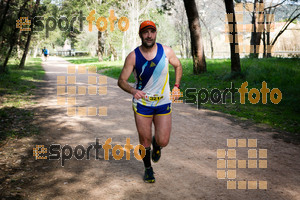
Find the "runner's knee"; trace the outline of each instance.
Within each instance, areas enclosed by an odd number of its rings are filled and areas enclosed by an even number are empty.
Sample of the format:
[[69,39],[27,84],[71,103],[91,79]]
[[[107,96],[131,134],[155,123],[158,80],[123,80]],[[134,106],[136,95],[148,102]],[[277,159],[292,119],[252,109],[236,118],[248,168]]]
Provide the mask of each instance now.
[[146,147],[150,147],[151,145],[151,137],[147,137],[147,136],[140,135],[139,140],[140,140],[140,144],[144,146],[146,149]]
[[165,137],[161,138],[160,137],[157,141],[156,139],[157,144],[161,147],[166,147],[168,145],[169,141],[169,137]]

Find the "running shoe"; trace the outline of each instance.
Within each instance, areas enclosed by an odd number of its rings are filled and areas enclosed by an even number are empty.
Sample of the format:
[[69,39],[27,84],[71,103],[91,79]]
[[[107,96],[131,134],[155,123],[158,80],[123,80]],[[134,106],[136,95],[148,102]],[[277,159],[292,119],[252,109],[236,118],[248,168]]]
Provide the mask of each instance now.
[[155,181],[155,179],[153,169],[151,166],[150,168],[146,169],[148,168],[145,169],[144,181],[148,183],[154,183]]
[[152,161],[156,163],[157,162],[158,162],[161,156],[161,147],[157,145],[159,144],[157,144],[155,138],[153,135],[152,142],[153,147],[152,156]]

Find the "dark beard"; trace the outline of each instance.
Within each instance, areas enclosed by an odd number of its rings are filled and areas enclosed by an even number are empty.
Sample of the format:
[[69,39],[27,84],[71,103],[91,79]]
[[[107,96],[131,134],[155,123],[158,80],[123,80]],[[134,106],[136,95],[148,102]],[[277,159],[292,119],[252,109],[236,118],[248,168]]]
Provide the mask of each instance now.
[[144,39],[142,42],[142,46],[143,46],[148,49],[152,48],[154,46],[155,42],[153,39],[153,44],[152,42],[149,46],[145,41]]

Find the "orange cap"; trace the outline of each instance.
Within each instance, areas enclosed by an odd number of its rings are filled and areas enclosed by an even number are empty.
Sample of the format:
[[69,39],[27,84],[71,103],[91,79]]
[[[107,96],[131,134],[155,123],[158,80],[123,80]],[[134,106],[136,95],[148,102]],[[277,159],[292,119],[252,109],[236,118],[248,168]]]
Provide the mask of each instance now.
[[145,21],[140,24],[139,33],[140,33],[148,28],[151,28],[155,30],[156,32],[156,26],[154,22],[148,20],[146,21]]

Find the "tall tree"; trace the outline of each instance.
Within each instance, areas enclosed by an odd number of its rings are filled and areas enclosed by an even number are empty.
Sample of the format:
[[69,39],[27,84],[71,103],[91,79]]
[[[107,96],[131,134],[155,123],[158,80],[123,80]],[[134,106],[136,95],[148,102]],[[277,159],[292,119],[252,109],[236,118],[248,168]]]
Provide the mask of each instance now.
[[191,46],[193,61],[193,72],[194,74],[198,74],[203,73],[207,71],[206,67],[206,63],[204,51],[203,42],[201,35],[201,30],[199,17],[197,7],[195,1],[196,0],[184,0],[184,3],[189,25],[191,40]]
[[31,16],[31,20],[32,22],[30,26],[31,30],[29,32],[27,36],[27,40],[25,46],[25,47],[21,61],[19,65],[19,68],[24,68],[26,58],[30,44],[31,38],[33,31],[33,20],[36,15],[38,7],[39,7],[40,1],[41,0],[36,0],[35,7],[34,5],[33,11]]
[[208,26],[204,20],[200,17],[199,18],[200,20],[206,29],[207,31],[207,33],[209,37],[211,52],[211,59],[213,59],[214,52],[213,43],[212,31]]
[[[13,49],[16,43],[18,34],[19,32],[19,30],[16,25],[11,34],[10,40],[9,49],[5,57],[5,59],[3,63],[0,67],[0,73],[2,73],[6,71],[6,67],[9,59],[11,55]],[[26,0],[22,3],[24,4],[21,6],[17,16],[17,19],[20,19],[25,8],[30,0]]]
[[264,27],[264,1],[262,0],[255,0],[254,4],[254,8],[252,14],[252,21],[253,29],[251,33],[250,45],[253,45],[254,49],[253,48],[254,52],[252,53],[250,53],[250,58],[258,58],[259,55],[258,51],[260,46],[261,36],[264,29],[261,27]]
[[232,24],[233,26],[233,32],[230,32],[231,35],[232,33],[233,38],[233,42],[230,42],[231,60],[231,72],[241,72],[240,59],[239,53],[235,51],[235,47],[238,46],[238,40],[236,36],[235,38],[236,32],[236,21],[234,7],[233,0],[224,0],[226,9],[226,13],[228,14],[232,14],[233,16],[233,22],[228,22],[228,24]]
[[98,47],[97,49],[98,61],[101,62],[103,61],[104,51],[104,46],[105,44],[103,34],[104,36],[104,33],[100,31],[98,31]]
[[[5,0],[2,0],[1,3],[1,11],[2,13],[1,14],[0,30],[0,33],[4,25],[6,17],[6,15],[9,9],[10,5],[10,0],[7,0],[5,5],[4,10],[3,7],[4,1]],[[3,12],[2,11],[2,10],[3,8]]]

